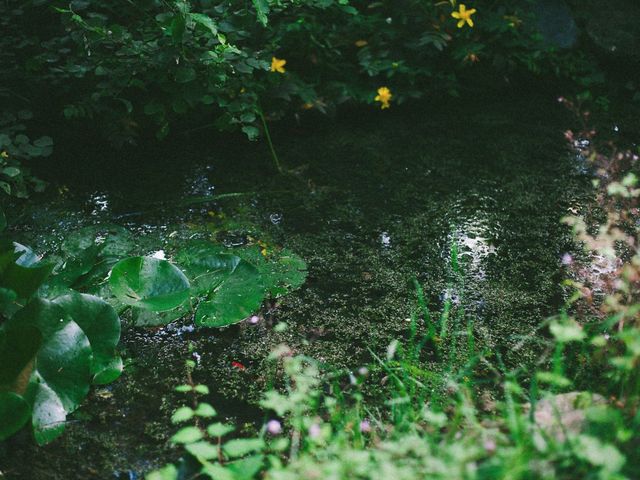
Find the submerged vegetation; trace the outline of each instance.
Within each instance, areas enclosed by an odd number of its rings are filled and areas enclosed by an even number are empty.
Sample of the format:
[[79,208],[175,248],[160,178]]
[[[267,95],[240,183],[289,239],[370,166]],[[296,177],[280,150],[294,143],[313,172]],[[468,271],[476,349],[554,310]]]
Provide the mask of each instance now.
[[[94,2],[29,0],[0,6],[2,78],[0,124],[0,478],[114,478],[248,480],[427,478],[458,479],[631,479],[640,477],[640,269],[637,111],[640,86],[632,75],[639,35],[627,21],[628,36],[593,27],[594,5],[560,0],[523,0],[515,2],[304,0]],[[637,5],[617,0],[618,17],[634,16]],[[631,120],[610,127],[608,118],[627,112]]]

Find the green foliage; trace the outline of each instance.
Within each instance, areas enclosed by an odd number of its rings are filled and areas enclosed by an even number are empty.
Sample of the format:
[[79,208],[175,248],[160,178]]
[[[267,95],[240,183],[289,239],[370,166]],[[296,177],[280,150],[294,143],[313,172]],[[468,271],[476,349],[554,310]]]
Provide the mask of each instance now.
[[0,251],[0,282],[2,294],[0,307],[0,439],[5,439],[23,427],[30,419],[37,444],[49,443],[64,431],[67,415],[75,411],[87,395],[91,385],[108,383],[118,378],[122,371],[122,362],[116,350],[120,335],[120,322],[116,313],[108,303],[91,295],[73,293],[48,300],[38,297],[35,293],[54,267],[38,261],[32,251],[20,245],[4,242]]
[[206,425],[202,423],[217,416],[215,409],[209,404],[199,400],[198,386],[193,383],[192,377],[193,363],[187,362],[187,384],[176,390],[194,396],[195,409],[185,406],[176,409],[171,419],[174,424],[182,424],[192,421],[192,425],[183,426],[170,438],[173,444],[182,446],[189,457],[194,460],[197,467],[192,467],[190,463],[184,461],[179,469],[172,465],[168,465],[147,475],[147,480],[176,480],[180,477],[179,472],[191,471],[191,475],[214,479],[235,480],[250,480],[264,467],[268,446],[264,436],[252,438],[227,438],[235,429],[218,421]]
[[163,311],[170,310],[184,303],[189,297],[189,291],[190,285],[188,280],[181,270],[165,260],[148,257],[131,257],[120,261],[113,267],[109,280],[112,291],[121,302],[128,305],[153,311]]
[[[55,2],[48,7],[39,1],[29,1],[3,15],[2,24],[6,34],[0,45],[6,61],[8,89],[43,98],[45,92],[68,119],[92,119],[109,138],[119,143],[133,140],[152,122],[158,137],[163,139],[180,117],[196,118],[199,125],[225,130],[235,129],[254,139],[261,133],[263,113],[270,119],[303,109],[314,108],[326,112],[345,102],[375,104],[376,89],[383,85],[390,86],[395,104],[442,93],[457,94],[461,86],[459,79],[479,61],[504,75],[519,69],[582,78],[590,66],[579,53],[562,53],[545,43],[537,31],[528,1],[502,5],[479,2],[474,27],[456,28],[456,2],[403,0],[399,3],[338,0],[264,0],[219,2],[174,0],[120,3],[85,0],[69,3]],[[273,57],[287,61],[284,73],[270,69]],[[45,24],[49,28],[39,29],[34,26]]]

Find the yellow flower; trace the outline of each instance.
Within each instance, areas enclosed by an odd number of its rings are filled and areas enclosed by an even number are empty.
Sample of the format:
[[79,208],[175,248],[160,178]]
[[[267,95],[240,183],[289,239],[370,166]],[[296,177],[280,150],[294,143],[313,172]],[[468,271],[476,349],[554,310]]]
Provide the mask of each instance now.
[[472,27],[475,25],[471,17],[476,11],[475,9],[466,10],[465,4],[460,4],[458,12],[452,12],[451,17],[458,19],[457,26],[458,28],[462,28],[465,24],[465,23]]
[[367,45],[369,43],[365,40],[358,40],[354,43],[356,47],[361,48]]
[[283,59],[279,59],[275,57],[272,57],[271,70],[271,72],[285,73],[285,70],[284,66],[287,62]]
[[380,87],[377,91],[378,95],[373,100],[381,102],[381,109],[385,109],[390,107],[390,101],[393,96],[390,91],[388,87]]

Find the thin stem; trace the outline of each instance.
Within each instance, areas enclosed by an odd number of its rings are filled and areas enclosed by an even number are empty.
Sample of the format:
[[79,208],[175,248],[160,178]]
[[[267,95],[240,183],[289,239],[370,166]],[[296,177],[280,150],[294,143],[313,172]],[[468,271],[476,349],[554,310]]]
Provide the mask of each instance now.
[[261,119],[266,137],[274,163],[279,173],[283,173],[283,171],[278,157],[274,148],[267,123],[262,110],[259,106],[257,110]]

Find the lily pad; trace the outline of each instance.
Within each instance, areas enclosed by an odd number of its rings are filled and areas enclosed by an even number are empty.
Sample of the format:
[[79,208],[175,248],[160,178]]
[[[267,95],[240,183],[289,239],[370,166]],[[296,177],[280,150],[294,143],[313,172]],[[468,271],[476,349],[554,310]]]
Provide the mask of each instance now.
[[135,247],[135,242],[132,234],[126,229],[118,225],[110,224],[102,224],[84,227],[69,234],[62,245],[62,249],[66,254],[74,257],[84,250],[93,246],[97,245],[101,246],[101,252],[103,256],[109,256],[121,258],[129,254]]
[[154,311],[166,311],[177,307],[189,298],[190,285],[189,281],[182,271],[167,261],[149,257],[131,257],[118,262],[112,269],[109,282],[115,296],[125,304]]
[[265,288],[260,274],[255,266],[235,255],[220,253],[219,247],[205,242],[191,246],[178,255],[179,260],[192,280],[194,296],[203,296],[207,299],[200,303],[196,312],[195,320],[196,326],[219,327],[230,325],[241,321],[249,316],[259,308],[265,296]]
[[281,297],[302,286],[306,280],[307,274],[307,264],[302,258],[287,249],[271,252],[266,256],[261,253],[260,248],[256,246],[241,249],[237,254],[254,265],[258,270],[262,276],[264,284],[271,297],[276,298]]
[[[92,296],[75,293],[52,300],[37,298],[16,313],[0,330],[0,358],[3,362],[0,378],[4,389],[23,399],[28,406],[35,438],[38,444],[47,443],[63,432],[67,415],[75,410],[85,398],[92,383],[106,383],[118,377],[122,369],[122,363],[115,350],[120,334],[119,320],[113,308],[100,299]],[[10,396],[3,396],[0,411],[8,413],[10,419],[15,415],[23,415],[23,403]],[[0,418],[0,423],[4,423],[5,418]],[[15,431],[15,425],[10,429]]]

